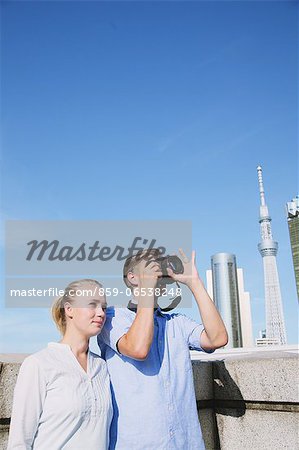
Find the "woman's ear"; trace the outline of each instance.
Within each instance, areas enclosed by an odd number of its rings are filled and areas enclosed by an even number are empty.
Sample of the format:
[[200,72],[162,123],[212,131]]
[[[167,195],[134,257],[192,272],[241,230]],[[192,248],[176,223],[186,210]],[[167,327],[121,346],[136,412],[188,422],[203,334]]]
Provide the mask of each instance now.
[[72,305],[68,302],[66,302],[64,306],[65,312],[66,317],[69,317],[71,320],[73,317],[73,309]]
[[127,276],[127,280],[134,286],[138,286],[137,275],[132,272],[128,272]]

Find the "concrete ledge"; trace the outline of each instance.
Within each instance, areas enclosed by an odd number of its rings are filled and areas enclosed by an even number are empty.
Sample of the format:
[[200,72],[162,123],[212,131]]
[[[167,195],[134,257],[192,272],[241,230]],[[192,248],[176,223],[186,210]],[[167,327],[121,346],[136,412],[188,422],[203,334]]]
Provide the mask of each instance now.
[[0,425],[4,423],[2,419],[6,419],[10,418],[12,405],[13,394],[14,388],[19,370],[20,366],[20,363],[5,363],[1,362],[0,369]]
[[[298,369],[298,357],[295,353],[271,351],[267,352],[249,354],[243,359],[239,359],[231,355],[228,359],[217,360],[214,353],[214,360],[209,362],[205,358],[204,361],[192,360],[193,368],[195,389],[201,425],[207,449],[236,450],[242,449],[259,450],[269,449],[274,450],[286,449],[293,450],[299,448],[298,434],[299,418]],[[208,419],[202,412],[206,410],[212,412]]]
[[[203,361],[197,360],[192,361],[194,383],[200,421],[207,450],[237,450],[241,448],[247,450],[278,450],[282,449],[293,450],[299,448],[298,435],[299,416],[298,411],[298,357],[295,352],[264,351],[247,354],[241,359],[239,354],[231,355],[226,358],[222,350],[221,360],[217,360],[217,351],[207,359],[207,355],[203,355]],[[21,362],[26,355],[3,355],[0,364],[0,450],[6,449],[14,386]]]
[[221,450],[279,450],[281,449],[294,450],[298,449],[298,414],[279,412],[272,412],[256,410],[246,410],[246,414],[240,417],[236,417],[227,413],[226,415],[216,414],[217,420],[218,431],[220,438]]
[[298,402],[297,379],[293,377],[298,371],[298,359],[296,355],[290,355],[282,357],[276,357],[257,359],[258,358],[239,360],[215,361],[213,364],[214,369],[213,373],[214,381],[214,393],[216,399],[236,398],[241,397],[245,400],[271,402]]

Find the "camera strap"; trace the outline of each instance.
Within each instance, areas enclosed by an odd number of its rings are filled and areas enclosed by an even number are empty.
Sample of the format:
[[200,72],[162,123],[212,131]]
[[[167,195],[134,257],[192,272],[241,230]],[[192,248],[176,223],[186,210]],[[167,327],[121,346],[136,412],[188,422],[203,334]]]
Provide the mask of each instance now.
[[[160,306],[160,310],[163,312],[168,312],[176,308],[180,302],[182,298],[181,295],[177,295],[171,299],[172,301],[168,307],[162,308]],[[176,284],[179,289],[180,287],[180,286],[177,281]]]

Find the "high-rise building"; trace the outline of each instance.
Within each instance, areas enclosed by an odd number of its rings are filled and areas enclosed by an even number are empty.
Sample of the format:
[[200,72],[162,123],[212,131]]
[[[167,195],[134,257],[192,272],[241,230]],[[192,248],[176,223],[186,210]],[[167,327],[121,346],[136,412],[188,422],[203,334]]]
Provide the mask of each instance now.
[[290,237],[291,247],[295,277],[297,293],[298,301],[299,299],[299,196],[297,195],[291,202],[287,202],[286,207],[289,232]]
[[[237,285],[239,305],[240,317],[241,328],[242,344],[243,347],[251,347],[254,345],[253,343],[252,322],[250,302],[250,296],[249,292],[246,292],[244,288],[244,284],[243,269],[237,267]],[[213,283],[213,277],[212,270],[206,270],[207,286],[207,290],[211,298],[214,300]],[[233,347],[230,343],[226,347]],[[230,290],[227,294],[228,298],[230,295]],[[227,319],[223,317],[225,323]],[[231,300],[228,301],[231,303]]]
[[271,225],[271,218],[269,214],[265,199],[265,195],[262,174],[262,169],[259,165],[257,168],[260,198],[260,211],[259,218],[261,237],[261,241],[258,247],[260,253],[263,259],[264,277],[265,302],[266,310],[266,339],[277,339],[280,344],[286,344],[286,334],[280,286],[276,258],[278,247],[278,243],[273,239]]
[[219,311],[227,329],[229,340],[226,348],[242,347],[242,342],[241,319],[238,288],[236,260],[235,255],[227,253],[217,253],[211,257],[212,275],[209,280],[212,280],[213,291],[213,295],[210,294],[214,301]]
[[239,297],[240,313],[241,319],[241,323],[242,337],[243,347],[252,347],[253,345],[252,318],[251,313],[250,296],[249,292],[245,291],[244,287],[244,283],[243,268],[237,268],[237,276]]

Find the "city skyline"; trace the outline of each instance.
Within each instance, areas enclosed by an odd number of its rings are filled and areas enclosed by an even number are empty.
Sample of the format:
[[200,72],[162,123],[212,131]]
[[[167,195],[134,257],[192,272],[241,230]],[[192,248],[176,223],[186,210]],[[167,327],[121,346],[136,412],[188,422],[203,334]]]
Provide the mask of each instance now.
[[[245,285],[251,296],[254,338],[265,323],[262,260],[257,249],[259,235],[256,167],[258,163],[265,169],[264,180],[268,188],[267,199],[273,222],[273,233],[280,246],[277,261],[284,304],[288,343],[297,343],[297,300],[285,204],[297,191],[297,19],[291,4],[283,2],[5,2],[2,6],[2,209],[2,219],[32,220],[191,220],[193,225],[193,246],[196,251],[199,273],[203,279],[212,254],[223,252],[236,254],[238,265],[244,269]],[[33,351],[59,338],[47,309],[4,309],[4,287],[1,291],[0,337],[1,351]],[[194,305],[186,314],[198,320],[198,314]],[[5,274],[4,249],[2,245],[1,274]]]

